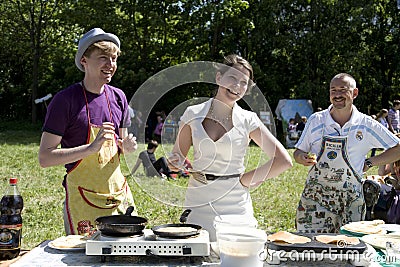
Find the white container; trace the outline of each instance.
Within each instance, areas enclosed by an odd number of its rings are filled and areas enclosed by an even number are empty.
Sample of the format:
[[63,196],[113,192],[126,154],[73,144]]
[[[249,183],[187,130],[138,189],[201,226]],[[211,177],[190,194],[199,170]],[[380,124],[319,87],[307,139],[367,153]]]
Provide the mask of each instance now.
[[242,228],[242,227],[247,228],[257,228],[258,223],[256,219],[253,217],[249,217],[242,215],[235,215],[231,214],[233,215],[224,215],[216,216],[214,219],[213,225],[215,229],[215,234],[213,237],[210,233],[210,240],[212,243],[212,248],[217,255],[219,255],[219,248],[218,239],[217,237],[219,232],[226,232],[231,233],[236,231],[232,229],[229,228],[235,227]]
[[253,217],[249,217],[242,215],[219,215],[221,216],[216,216],[213,223],[215,230],[216,236],[218,232],[223,231],[228,228],[231,227],[242,227],[253,228],[257,228],[258,224],[257,220]]
[[[262,267],[264,263],[264,246],[267,239],[267,235],[264,230],[245,227],[233,227],[217,234],[221,263],[220,267]],[[231,230],[230,234],[228,230]]]

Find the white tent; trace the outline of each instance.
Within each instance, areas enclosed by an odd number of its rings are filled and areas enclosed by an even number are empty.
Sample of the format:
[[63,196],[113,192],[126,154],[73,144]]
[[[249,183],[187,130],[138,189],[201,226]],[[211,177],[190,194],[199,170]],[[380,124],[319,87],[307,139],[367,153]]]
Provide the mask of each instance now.
[[290,140],[287,135],[287,130],[289,119],[292,118],[298,119],[304,116],[308,118],[313,112],[313,109],[311,100],[303,99],[281,99],[278,103],[275,113],[277,117],[277,119],[282,121],[283,131],[286,142],[286,148],[293,148],[296,142],[297,141]]

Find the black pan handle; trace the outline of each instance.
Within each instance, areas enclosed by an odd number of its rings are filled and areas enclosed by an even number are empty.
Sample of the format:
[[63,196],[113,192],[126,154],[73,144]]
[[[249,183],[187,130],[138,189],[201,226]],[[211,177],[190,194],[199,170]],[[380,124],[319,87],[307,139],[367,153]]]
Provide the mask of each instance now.
[[127,216],[131,216],[131,215],[135,208],[133,206],[129,206],[126,211],[125,214]]
[[182,223],[186,223],[188,215],[190,214],[192,210],[191,209],[187,209],[181,214],[180,218],[180,222]]

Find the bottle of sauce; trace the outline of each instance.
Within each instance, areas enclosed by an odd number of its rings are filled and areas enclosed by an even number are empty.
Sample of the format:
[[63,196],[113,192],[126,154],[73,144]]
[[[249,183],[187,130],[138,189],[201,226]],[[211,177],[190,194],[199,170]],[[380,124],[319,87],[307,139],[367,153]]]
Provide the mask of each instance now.
[[0,260],[9,260],[14,258],[18,256],[20,252],[22,232],[22,221],[21,212],[23,208],[23,199],[19,192],[17,185],[17,178],[10,178],[8,187],[5,193],[0,202]]

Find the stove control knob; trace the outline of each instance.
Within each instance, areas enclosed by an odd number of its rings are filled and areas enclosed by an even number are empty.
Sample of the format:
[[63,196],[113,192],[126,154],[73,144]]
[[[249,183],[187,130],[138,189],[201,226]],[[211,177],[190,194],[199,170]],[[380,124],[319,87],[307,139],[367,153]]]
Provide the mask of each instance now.
[[102,249],[102,253],[103,255],[110,254],[112,253],[112,249],[109,247],[103,247]]
[[191,247],[189,247],[183,246],[182,249],[183,255],[188,255],[192,254]]

